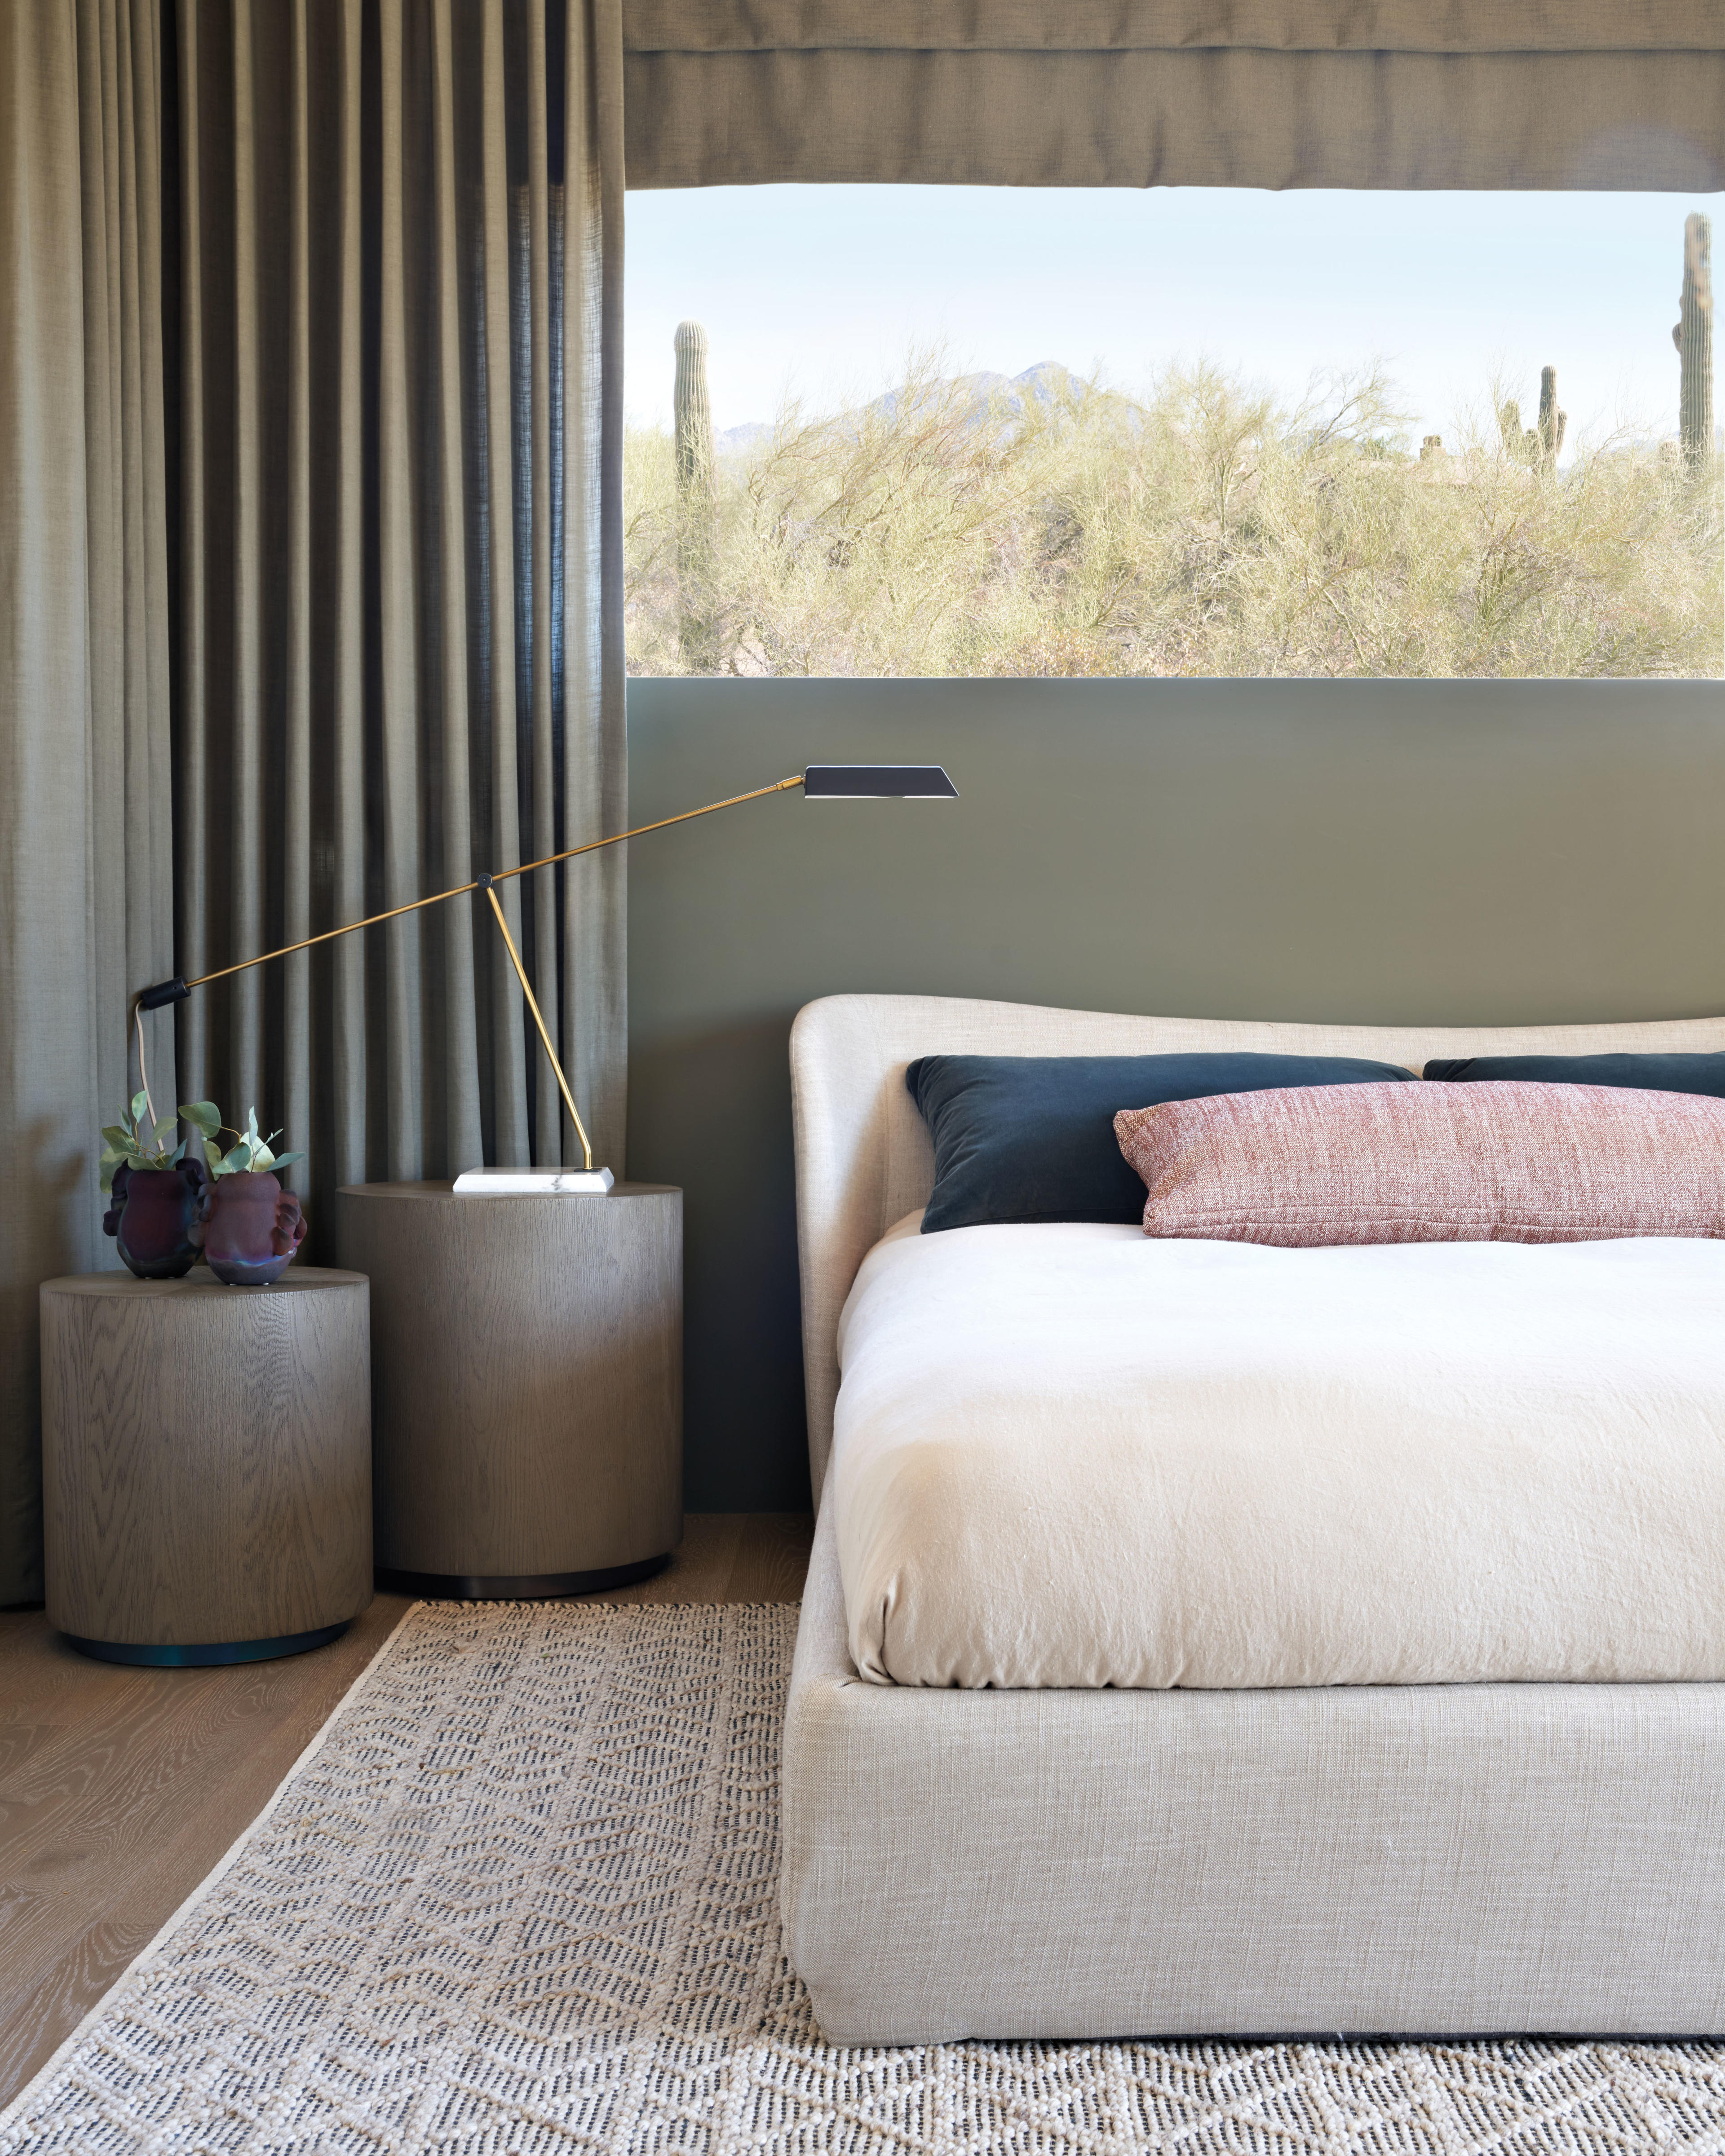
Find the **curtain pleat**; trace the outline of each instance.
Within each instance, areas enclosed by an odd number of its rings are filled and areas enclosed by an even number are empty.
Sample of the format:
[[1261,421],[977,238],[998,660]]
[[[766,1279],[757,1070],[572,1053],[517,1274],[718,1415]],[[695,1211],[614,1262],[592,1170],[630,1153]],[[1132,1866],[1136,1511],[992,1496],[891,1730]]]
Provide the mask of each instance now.
[[[311,794],[312,737],[311,483],[311,192],[308,21],[304,0],[292,0],[288,10],[288,98],[286,159],[289,182],[286,278],[285,494],[287,562],[283,597],[283,937],[290,943],[312,933],[311,859],[314,826]],[[282,962],[282,1040],[311,1040],[311,953],[300,951]],[[285,1127],[306,1132],[311,1128],[314,1084],[310,1057],[288,1055],[282,1059],[282,1116]]]
[[[562,638],[552,661],[558,845],[566,847],[625,827],[627,804],[622,628],[624,615],[622,525],[623,401],[622,339],[624,106],[620,0],[568,0],[564,103],[563,188],[551,219],[552,317],[558,333],[552,357],[552,391],[560,408],[554,429],[553,572],[562,586],[552,608],[552,631]],[[563,983],[562,1059],[581,1100],[590,1103],[596,1157],[621,1156],[608,1135],[624,1127],[626,1060],[606,1047],[626,1038],[626,969],[607,956],[623,948],[625,882],[619,849],[570,863],[559,892]]]
[[[0,1605],[41,1597],[38,1284],[46,1277],[116,1265],[97,1185],[98,1126],[116,1117],[134,1085],[128,1040],[129,994],[172,962],[172,903],[160,234],[160,24],[157,0],[37,0],[0,10]],[[147,1019],[151,1091],[159,1111],[176,1099],[172,1027]]]
[[[620,828],[625,800],[620,575],[622,49],[617,4],[548,8],[537,0],[179,0],[178,24],[182,439],[177,762],[182,968],[189,977]],[[249,1106],[310,1158],[295,1176],[326,1259],[339,1183],[445,1175],[481,1161],[556,1163],[580,1157],[486,901],[475,894],[212,985],[181,1006],[182,1082],[241,1122]],[[621,1170],[624,1113],[623,861],[615,855],[507,883],[499,892],[601,1157]]]
[[900,0],[625,0],[628,183],[635,188],[787,182],[906,182],[1021,185],[1712,189],[1725,182],[1725,60],[1717,0],[987,0],[937,10]]
[[[160,44],[157,7],[79,0],[78,23],[86,524],[93,887],[90,917],[99,1024],[95,1073],[106,1122],[133,1090],[126,1015],[131,995],[172,946],[172,850],[160,221]],[[157,1108],[171,1111],[173,1062],[171,1027],[146,1021],[155,1058],[149,1072]]]
[[[526,490],[516,504],[517,554],[528,563],[527,589],[552,593],[553,607],[561,601],[562,579],[552,581],[552,467],[551,203],[545,108],[536,103],[529,110],[525,178],[512,186],[515,427],[525,429],[529,448]],[[517,644],[526,662],[517,676],[516,733],[520,767],[525,767],[531,804],[531,859],[540,860],[556,850],[557,813],[551,621],[547,613],[536,635],[532,613],[517,598]],[[521,897],[525,957],[547,1024],[563,1049],[556,871],[541,869],[516,886]],[[534,1059],[536,1127],[551,1128],[560,1113],[554,1076],[542,1056]],[[543,38],[543,8],[535,1],[531,34]]]
[[[482,737],[487,746],[485,792],[476,797],[483,812],[487,859],[495,868],[516,867],[523,860],[517,774],[517,668],[519,631],[514,485],[516,434],[512,407],[513,347],[510,286],[513,272],[506,137],[508,119],[503,18],[495,8],[484,17],[482,51],[480,228],[478,238],[484,284],[475,354],[484,449],[481,478],[488,574],[476,596],[483,610],[484,634],[475,646],[492,654],[488,679],[481,675]],[[529,1158],[526,1034],[516,1015],[521,992],[510,968],[490,968],[490,1008],[480,1015],[496,1044],[493,1102],[494,1142],[503,1158]],[[519,951],[523,938],[518,878],[502,886],[502,904]],[[531,485],[531,445],[521,440],[523,483]]]

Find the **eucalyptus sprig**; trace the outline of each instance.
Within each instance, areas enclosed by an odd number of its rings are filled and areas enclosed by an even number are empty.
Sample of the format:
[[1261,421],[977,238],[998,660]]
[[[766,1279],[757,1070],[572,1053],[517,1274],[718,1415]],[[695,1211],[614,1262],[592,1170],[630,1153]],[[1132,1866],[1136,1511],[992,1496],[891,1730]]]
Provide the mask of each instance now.
[[[271,1151],[272,1142],[282,1134],[279,1129],[265,1137],[259,1133],[254,1106],[249,1111],[248,1127],[244,1132],[223,1124],[216,1104],[206,1101],[182,1106],[179,1114],[196,1129],[203,1143],[209,1172],[213,1177],[244,1172],[274,1172],[305,1158],[303,1152],[291,1151],[277,1155]],[[218,1141],[224,1133],[234,1137],[236,1143],[224,1152]]]
[[145,1120],[149,1110],[148,1095],[141,1089],[132,1097],[128,1111],[121,1121],[100,1130],[105,1145],[100,1158],[100,1187],[103,1193],[110,1194],[115,1173],[121,1165],[131,1170],[165,1170],[177,1167],[185,1152],[185,1141],[169,1146],[177,1129],[177,1119],[162,1119],[151,1131]]

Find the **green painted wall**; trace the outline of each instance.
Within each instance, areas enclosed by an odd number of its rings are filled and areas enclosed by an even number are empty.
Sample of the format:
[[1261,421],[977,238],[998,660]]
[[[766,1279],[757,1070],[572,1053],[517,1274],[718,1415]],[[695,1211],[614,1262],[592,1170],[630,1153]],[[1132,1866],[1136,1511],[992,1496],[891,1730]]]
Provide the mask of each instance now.
[[796,1009],[824,993],[880,989],[979,996],[1111,1010],[1339,1021],[1534,1022],[1696,1014],[1725,1010],[1725,699],[1717,684],[635,680],[629,685],[632,822],[648,820],[828,761],[943,761],[961,790],[957,803],[808,803],[792,793],[634,843],[630,851],[630,1174],[685,1187],[687,1502],[695,1509],[791,1509],[807,1504],[786,1039]]

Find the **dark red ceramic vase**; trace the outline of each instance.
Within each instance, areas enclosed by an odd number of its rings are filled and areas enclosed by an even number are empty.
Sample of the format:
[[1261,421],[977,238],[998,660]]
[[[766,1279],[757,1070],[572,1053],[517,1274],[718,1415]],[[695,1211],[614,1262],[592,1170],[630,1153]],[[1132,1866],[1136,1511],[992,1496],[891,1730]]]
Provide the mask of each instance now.
[[198,1257],[208,1179],[203,1162],[188,1158],[170,1169],[131,1169],[122,1164],[115,1170],[110,1206],[103,1222],[105,1232],[116,1238],[121,1257],[136,1277],[167,1280],[185,1276]]
[[203,1227],[203,1253],[214,1276],[228,1285],[266,1285],[285,1273],[306,1231],[297,1197],[282,1189],[275,1175],[264,1170],[225,1173],[212,1179],[209,1209]]

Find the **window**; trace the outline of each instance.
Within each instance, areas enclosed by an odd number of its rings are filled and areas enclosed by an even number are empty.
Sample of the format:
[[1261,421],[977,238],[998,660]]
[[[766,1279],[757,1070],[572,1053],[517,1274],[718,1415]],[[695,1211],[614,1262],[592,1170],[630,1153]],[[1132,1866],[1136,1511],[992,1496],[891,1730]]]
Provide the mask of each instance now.
[[[628,204],[625,517],[629,665],[633,674],[851,675],[1718,675],[1725,668],[1719,440],[1680,437],[1680,356],[1673,348],[1689,219],[1710,199],[1634,193],[1440,194],[762,186],[631,194]],[[684,321],[706,333],[688,338],[680,439],[673,336]]]

